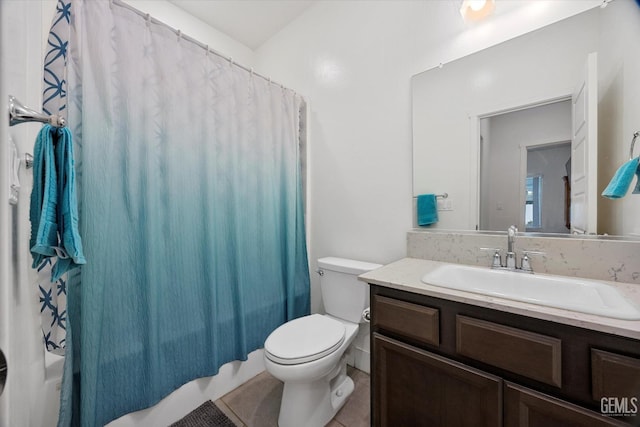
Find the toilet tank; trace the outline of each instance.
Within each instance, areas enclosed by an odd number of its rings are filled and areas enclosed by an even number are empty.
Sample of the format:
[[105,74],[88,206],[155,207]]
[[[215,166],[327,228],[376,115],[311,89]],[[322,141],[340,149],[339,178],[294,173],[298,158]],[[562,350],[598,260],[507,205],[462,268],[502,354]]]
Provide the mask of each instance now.
[[360,323],[363,310],[369,306],[369,286],[364,282],[358,280],[357,276],[380,267],[382,265],[366,262],[334,257],[318,258],[318,266],[321,273],[320,282],[323,301],[326,313],[335,317],[355,323]]

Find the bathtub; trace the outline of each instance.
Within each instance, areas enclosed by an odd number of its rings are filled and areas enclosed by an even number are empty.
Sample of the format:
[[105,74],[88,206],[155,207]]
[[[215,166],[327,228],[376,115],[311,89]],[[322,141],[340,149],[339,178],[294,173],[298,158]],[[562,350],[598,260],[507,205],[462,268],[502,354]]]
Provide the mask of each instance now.
[[152,407],[125,415],[107,424],[106,427],[151,427],[166,426],[180,419],[207,400],[216,400],[265,370],[263,358],[263,348],[249,354],[247,361],[242,362],[238,361],[229,362],[221,367],[217,375],[194,380],[182,386],[176,390]]
[[[194,380],[182,386],[176,390],[152,407],[125,415],[107,424],[107,427],[151,427],[166,426],[180,419],[207,400],[216,400],[265,370],[263,358],[263,349],[258,349],[248,355],[248,360],[243,362],[237,361],[229,362],[221,367],[217,375]],[[58,416],[60,397],[60,387],[63,371],[64,357],[55,355],[45,351],[45,381],[39,397],[41,411],[39,425],[54,426]]]
[[34,372],[38,371],[38,374],[30,378],[29,382],[34,382],[37,391],[33,397],[35,398],[35,403],[32,407],[38,410],[32,410],[30,416],[30,425],[49,426],[56,426],[58,418],[60,399],[60,388],[62,377],[64,361],[64,357],[49,352],[42,348],[44,365],[44,376],[39,369],[28,370],[27,372]]

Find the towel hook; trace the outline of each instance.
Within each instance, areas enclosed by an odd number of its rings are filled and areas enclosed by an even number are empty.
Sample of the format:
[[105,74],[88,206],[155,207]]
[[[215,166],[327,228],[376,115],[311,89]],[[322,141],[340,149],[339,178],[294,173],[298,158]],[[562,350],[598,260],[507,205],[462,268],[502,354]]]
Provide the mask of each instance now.
[[640,131],[636,131],[633,135],[633,137],[630,148],[630,159],[631,161],[634,157],[634,147],[636,140],[640,135]]

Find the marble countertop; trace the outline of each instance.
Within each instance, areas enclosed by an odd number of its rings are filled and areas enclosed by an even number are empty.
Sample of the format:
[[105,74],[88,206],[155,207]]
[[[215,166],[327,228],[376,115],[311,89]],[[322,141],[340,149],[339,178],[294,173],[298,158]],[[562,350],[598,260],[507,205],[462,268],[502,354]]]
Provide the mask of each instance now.
[[[478,294],[425,284],[420,280],[423,275],[446,263],[414,258],[405,258],[359,276],[360,280],[369,283],[386,287],[478,306],[555,322],[617,335],[636,339],[640,339],[640,320],[623,320],[538,305]],[[640,308],[640,285],[617,282],[601,281],[614,287],[619,291],[631,302]]]

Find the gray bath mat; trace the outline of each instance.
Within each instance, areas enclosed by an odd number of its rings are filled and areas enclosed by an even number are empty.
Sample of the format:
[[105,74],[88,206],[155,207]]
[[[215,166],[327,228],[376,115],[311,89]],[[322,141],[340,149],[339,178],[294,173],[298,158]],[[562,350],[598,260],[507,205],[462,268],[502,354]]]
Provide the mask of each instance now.
[[170,425],[170,427],[237,427],[235,423],[228,418],[211,400],[207,401],[180,420]]

